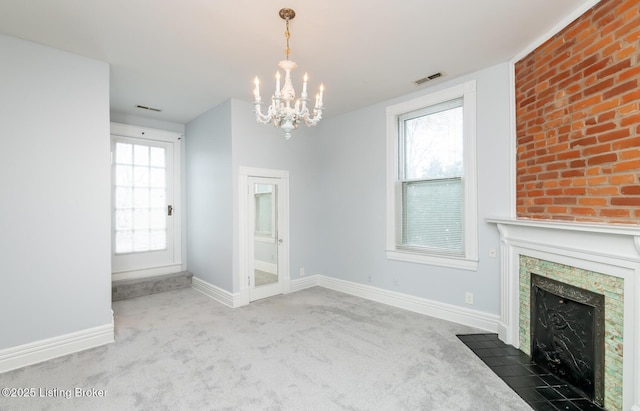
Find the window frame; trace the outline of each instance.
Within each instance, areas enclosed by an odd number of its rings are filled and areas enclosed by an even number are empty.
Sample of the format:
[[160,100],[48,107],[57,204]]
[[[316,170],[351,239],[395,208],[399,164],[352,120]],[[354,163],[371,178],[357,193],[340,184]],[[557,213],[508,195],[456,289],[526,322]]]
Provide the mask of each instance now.
[[[478,226],[476,140],[476,81],[472,80],[461,84],[438,91],[404,102],[386,107],[387,133],[387,212],[386,259],[476,271],[478,266]],[[464,171],[462,180],[463,192],[464,256],[454,256],[402,245],[402,181],[400,177],[401,155],[401,142],[402,134],[400,129],[399,118],[405,114],[461,97],[463,98],[463,157]]]

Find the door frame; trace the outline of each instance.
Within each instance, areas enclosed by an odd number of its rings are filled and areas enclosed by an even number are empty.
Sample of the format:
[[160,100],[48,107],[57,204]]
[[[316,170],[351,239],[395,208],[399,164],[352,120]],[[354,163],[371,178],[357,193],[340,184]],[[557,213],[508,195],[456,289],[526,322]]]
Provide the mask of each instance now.
[[[182,166],[181,162],[182,154],[182,147],[181,142],[183,135],[180,133],[120,123],[110,122],[110,140],[115,136],[134,138],[146,140],[173,143],[173,208],[172,212],[173,232],[173,262],[166,265],[151,267],[124,269],[117,271],[112,271],[112,281],[149,277],[174,273],[182,271],[182,211],[181,176]],[[111,216],[113,216],[113,197],[111,203]],[[113,182],[111,182],[111,190],[113,190]],[[113,236],[113,220],[111,230]],[[113,249],[110,254],[113,256]]]
[[279,228],[277,242],[282,241],[278,246],[278,269],[279,281],[281,281],[283,295],[290,292],[290,280],[289,261],[290,245],[289,236],[290,232],[289,219],[289,170],[268,169],[240,166],[238,177],[238,238],[239,242],[237,283],[240,295],[241,305],[249,304],[251,285],[249,279],[254,265],[252,251],[253,233],[249,232],[252,225],[249,220],[249,207],[252,202],[250,198],[251,193],[249,181],[251,177],[278,179],[281,187],[278,193],[278,212]]

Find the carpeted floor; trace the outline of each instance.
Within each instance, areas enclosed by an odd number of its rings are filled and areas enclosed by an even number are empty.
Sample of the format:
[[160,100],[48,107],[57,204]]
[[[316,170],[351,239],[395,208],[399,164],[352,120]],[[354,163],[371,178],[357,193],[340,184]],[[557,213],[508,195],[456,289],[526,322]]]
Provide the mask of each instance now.
[[[242,308],[230,309],[191,289],[180,290],[115,302],[116,343],[53,360],[0,375],[0,387],[37,389],[36,398],[0,398],[0,410],[345,410],[510,410],[530,410],[529,406],[455,336],[479,330],[409,312],[322,288],[316,287],[287,295],[258,301]],[[76,388],[84,390],[103,390],[104,397],[76,397]]]

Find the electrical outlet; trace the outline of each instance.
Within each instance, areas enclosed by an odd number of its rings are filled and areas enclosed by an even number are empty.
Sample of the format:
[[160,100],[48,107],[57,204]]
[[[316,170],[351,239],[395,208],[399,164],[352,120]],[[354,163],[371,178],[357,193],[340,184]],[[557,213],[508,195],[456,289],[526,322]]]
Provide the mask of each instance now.
[[490,248],[488,251],[488,256],[491,258],[496,258],[497,254],[497,252],[496,248]]
[[472,305],[474,302],[474,298],[473,293],[469,292],[466,292],[465,295],[465,302]]
[[301,267],[299,271],[299,275],[300,277],[305,276],[305,271],[304,267]]

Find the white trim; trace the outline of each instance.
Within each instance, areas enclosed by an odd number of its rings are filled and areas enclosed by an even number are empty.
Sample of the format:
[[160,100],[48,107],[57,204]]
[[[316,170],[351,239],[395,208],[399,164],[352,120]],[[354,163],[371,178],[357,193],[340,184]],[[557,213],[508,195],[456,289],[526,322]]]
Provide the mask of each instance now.
[[290,292],[290,281],[289,264],[290,246],[289,242],[290,234],[289,209],[289,170],[268,169],[240,166],[238,172],[238,265],[237,278],[240,296],[242,301],[246,299],[248,304],[250,296],[251,285],[246,281],[253,267],[253,260],[252,253],[254,233],[249,232],[250,224],[248,220],[249,212],[249,194],[248,190],[250,177],[279,179],[280,190],[278,194],[280,201],[278,201],[278,245],[279,249],[278,256],[278,277],[282,287],[281,292],[285,294]]
[[114,324],[112,319],[111,323],[64,335],[34,342],[2,350],[0,350],[0,373],[24,367],[30,365],[93,348],[114,342]]
[[570,24],[590,9],[596,5],[602,0],[587,0],[569,15],[564,18],[548,31],[536,39],[512,58],[509,62],[509,83],[510,105],[510,139],[509,143],[510,149],[510,160],[509,193],[510,205],[508,217],[515,218],[517,214],[516,209],[516,186],[517,160],[516,110],[515,71],[515,64],[547,41],[566,28]]
[[[387,207],[386,224],[386,255],[388,259],[476,271],[478,267],[478,215],[477,192],[477,160],[476,137],[476,80],[471,80],[464,83],[391,106],[386,107],[387,139],[387,172],[386,203]],[[427,252],[408,252],[397,247],[400,222],[399,201],[398,166],[399,156],[397,119],[400,115],[459,97],[463,97],[464,118],[463,122],[464,132],[464,224],[465,256],[461,257],[450,258],[441,254],[431,254]]]
[[181,264],[170,265],[161,267],[157,267],[145,269],[131,270],[116,272],[112,273],[112,281],[125,280],[144,278],[159,276],[163,275],[177,273],[183,271]]
[[516,62],[523,58],[561,31],[587,11],[600,2],[602,0],[588,0],[581,4],[570,14],[558,22],[555,26],[532,42],[512,58],[511,62]]
[[111,122],[110,125],[110,134],[126,137],[141,138],[145,139],[162,141],[174,143],[178,143],[181,139],[183,135],[181,133],[157,129],[153,128],[136,126],[127,124]]
[[311,275],[313,276],[308,276],[295,279],[290,281],[290,288],[289,292],[296,292],[305,289],[311,288],[319,285],[321,276],[319,275]]
[[499,332],[499,316],[431,300],[361,284],[325,276],[319,276],[319,286],[370,300],[410,311],[492,332]]
[[430,264],[444,267],[468,270],[473,271],[477,271],[478,265],[478,260],[476,260],[454,257],[445,257],[434,255],[427,255],[420,253],[413,253],[408,251],[398,250],[386,250],[386,255],[387,259],[415,263]]
[[[523,219],[499,218],[486,218],[487,223],[500,224],[510,226],[530,227],[531,228],[567,231],[576,231],[585,233],[602,234],[609,234],[617,236],[629,237],[633,237],[628,245],[634,247],[639,255],[628,255],[620,250],[613,249],[607,250],[606,255],[612,253],[619,254],[619,258],[626,257],[632,261],[640,261],[640,227],[632,225],[616,225],[600,223],[576,222],[560,222],[549,220]],[[597,253],[597,250],[603,249],[602,245],[596,245],[592,244],[589,248],[592,252]],[[564,244],[565,247],[572,247],[572,244]],[[580,251],[585,249],[579,247]]]
[[232,308],[237,308],[249,304],[248,294],[244,293],[232,293],[207,282],[194,276],[192,279],[192,288],[197,291],[222,304]]
[[[501,325],[499,316],[448,304],[375,287],[321,275],[312,275],[290,280],[290,292],[295,292],[318,286],[373,301],[425,315],[473,327],[495,333],[499,332]],[[202,281],[194,278],[194,289],[196,281]]]
[[[115,136],[148,140],[153,141],[161,141],[167,143],[172,143],[172,168],[173,214],[172,225],[173,249],[172,264],[181,266],[176,272],[184,271],[182,259],[183,245],[182,226],[183,218],[187,217],[182,211],[184,204],[182,193],[182,186],[184,179],[182,160],[184,145],[182,140],[184,135],[180,133],[152,128],[136,126],[122,123],[110,122],[110,136]],[[128,272],[138,272],[141,274],[133,274],[133,277],[123,276],[117,276],[122,278],[113,278],[118,279],[143,278],[141,277],[151,276],[144,273],[147,267],[141,269],[137,269],[125,270]],[[125,271],[113,271],[112,274],[119,273]],[[167,273],[163,272],[162,274],[151,274],[154,275],[161,275]],[[113,208],[113,198],[111,207]],[[155,267],[149,267],[151,270]]]
[[509,208],[509,217],[516,218],[516,205],[517,203],[516,194],[517,181],[516,177],[517,173],[517,147],[516,114],[516,101],[515,78],[515,62],[511,61],[509,64],[509,106],[510,116],[509,121],[510,125],[509,154],[509,184],[508,188]]

